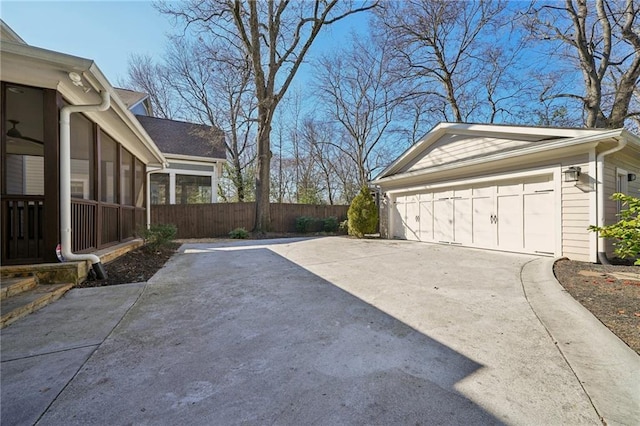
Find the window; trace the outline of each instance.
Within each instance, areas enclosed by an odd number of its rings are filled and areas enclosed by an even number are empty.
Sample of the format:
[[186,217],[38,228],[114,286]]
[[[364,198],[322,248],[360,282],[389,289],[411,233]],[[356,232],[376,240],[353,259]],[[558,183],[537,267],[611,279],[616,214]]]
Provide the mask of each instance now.
[[[628,180],[627,175],[628,175],[627,171],[619,168],[616,168],[616,192],[626,194],[628,193]],[[621,211],[623,206],[621,201],[617,201],[617,213],[619,214]]]
[[72,114],[70,122],[71,154],[71,196],[75,198],[95,200],[94,187],[94,130],[92,122],[80,114]]
[[211,203],[212,196],[211,177],[208,176],[176,175],[176,204],[188,204]]
[[150,175],[150,183],[151,203],[152,205],[165,204],[169,204],[170,177],[169,174],[163,173],[154,173]]
[[115,141],[105,133],[101,132],[101,187],[101,202],[114,203],[118,202],[116,193],[117,183],[117,145]]

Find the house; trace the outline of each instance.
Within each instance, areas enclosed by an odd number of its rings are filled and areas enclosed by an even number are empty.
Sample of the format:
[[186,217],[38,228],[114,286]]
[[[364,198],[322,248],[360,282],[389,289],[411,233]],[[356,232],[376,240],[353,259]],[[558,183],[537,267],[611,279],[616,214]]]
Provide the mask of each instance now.
[[226,162],[226,155],[223,132],[218,129],[208,126],[173,120],[137,115],[136,117],[163,153],[169,164],[163,169],[152,172],[150,176],[150,183],[151,205],[158,204],[179,204],[212,203],[217,202],[217,194],[218,182],[223,170],[223,166]]
[[150,175],[150,204],[180,204],[213,203],[217,202],[217,187],[226,159],[224,132],[214,127],[175,120],[154,117],[148,94],[125,89],[115,89],[119,95],[128,106],[167,159],[168,165],[164,169],[152,171]]
[[610,198],[615,191],[640,196],[640,137],[622,129],[572,129],[478,124],[440,123],[396,159],[371,182],[380,194],[380,228],[383,237],[552,256],[564,256],[574,260],[596,262],[602,253],[612,256],[613,249],[611,241],[598,239],[597,234],[588,230],[589,225],[616,223],[621,206]]
[[90,252],[134,239],[136,230],[148,223],[147,189],[149,171],[164,168],[167,160],[135,115],[123,101],[95,63],[91,60],[28,45],[4,23],[0,20],[1,132],[1,185],[2,233],[1,265],[32,264],[58,261],[56,250],[59,243],[63,255],[69,260],[90,260],[95,267],[100,261]]

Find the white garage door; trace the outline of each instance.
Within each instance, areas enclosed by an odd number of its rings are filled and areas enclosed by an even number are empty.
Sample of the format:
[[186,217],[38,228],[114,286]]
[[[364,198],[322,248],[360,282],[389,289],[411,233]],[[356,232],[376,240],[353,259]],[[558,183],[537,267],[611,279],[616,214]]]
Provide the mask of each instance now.
[[555,202],[553,175],[549,174],[515,180],[508,180],[465,187],[456,187],[430,192],[401,195],[396,198],[393,220],[394,236],[403,239],[453,244],[510,251],[553,255],[556,247]]

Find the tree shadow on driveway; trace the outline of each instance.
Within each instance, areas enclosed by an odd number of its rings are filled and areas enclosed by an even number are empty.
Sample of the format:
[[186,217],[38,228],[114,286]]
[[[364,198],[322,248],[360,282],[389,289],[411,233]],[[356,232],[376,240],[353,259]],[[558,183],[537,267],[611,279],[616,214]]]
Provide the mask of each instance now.
[[40,421],[44,424],[436,424],[501,424],[499,420],[455,390],[454,385],[480,369],[481,365],[399,321],[266,248],[176,255],[148,284],[142,296],[46,411]]

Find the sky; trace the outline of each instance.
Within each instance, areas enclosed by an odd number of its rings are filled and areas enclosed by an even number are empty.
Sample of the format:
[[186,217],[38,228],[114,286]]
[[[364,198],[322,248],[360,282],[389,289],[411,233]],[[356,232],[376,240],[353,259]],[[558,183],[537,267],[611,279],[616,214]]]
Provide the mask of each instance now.
[[[1,0],[0,5],[0,18],[30,45],[94,60],[113,86],[118,86],[118,82],[126,78],[129,57],[133,54],[141,54],[159,58],[163,55],[166,43],[166,35],[175,32],[171,18],[159,13],[148,0],[130,1],[112,0],[90,1],[61,1]],[[329,48],[351,30],[352,26],[362,24],[352,17],[350,23],[340,22],[333,28],[321,35],[315,48],[316,53]]]

